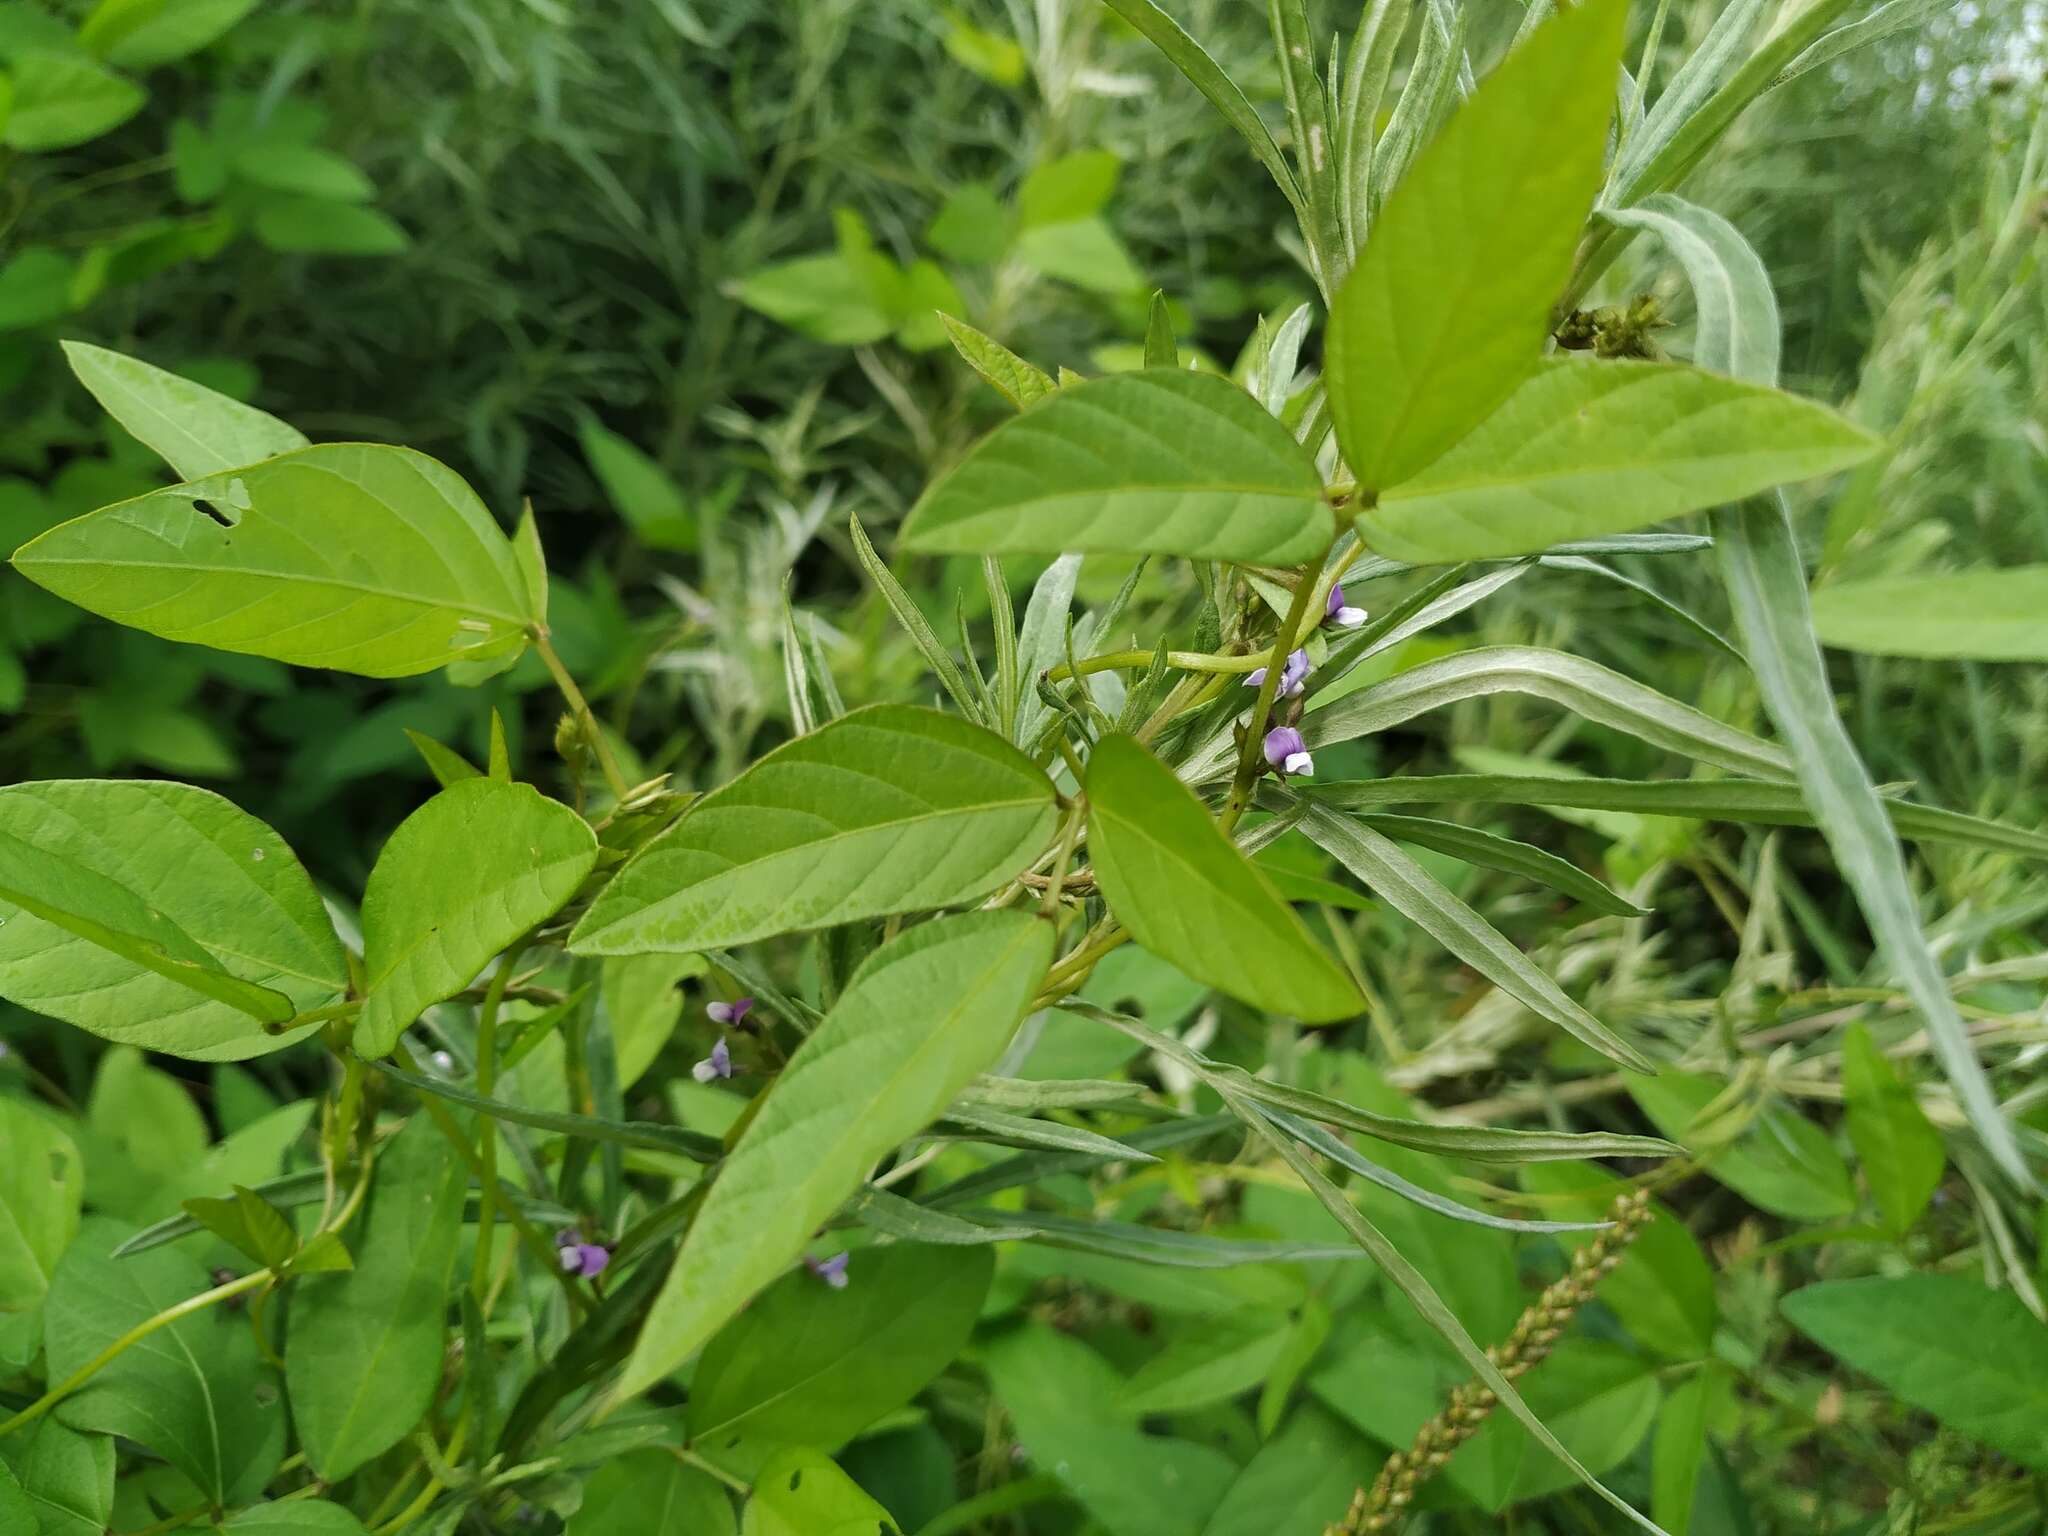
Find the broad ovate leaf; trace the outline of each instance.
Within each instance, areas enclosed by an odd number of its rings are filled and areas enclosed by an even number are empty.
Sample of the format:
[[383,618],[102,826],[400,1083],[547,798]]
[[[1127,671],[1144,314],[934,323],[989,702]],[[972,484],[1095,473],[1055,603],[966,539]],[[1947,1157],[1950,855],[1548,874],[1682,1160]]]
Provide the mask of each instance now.
[[526,785],[479,777],[459,782],[438,794],[394,831],[367,880],[362,908],[366,994],[354,1037],[357,1050],[369,1058],[385,1055],[424,1009],[459,992],[504,948],[552,916],[574,895],[597,859],[597,839],[580,815]]
[[1627,7],[1620,0],[1593,0],[1545,24],[1481,83],[1392,192],[1353,271],[1333,301],[1325,362],[1331,414],[1346,461],[1362,486],[1378,492],[1407,480],[1487,418],[1536,364],[1600,179]]
[[1375,551],[1416,564],[1505,557],[1626,530],[1746,497],[1778,484],[1846,469],[1875,451],[1879,440],[1823,406],[1779,391],[1668,363],[1611,362],[1568,356],[1546,360],[1475,431],[1358,517],[1361,535]]
[[1780,1308],[1795,1326],[1850,1367],[1876,1379],[1900,1398],[1952,1428],[2037,1471],[2048,1472],[2048,1330],[2012,1291],[1992,1291],[1970,1272],[1874,1276],[1811,1284],[1784,1297]]
[[693,1355],[757,1293],[798,1260],[816,1229],[857,1190],[880,1158],[941,1115],[968,1083],[997,1060],[1047,972],[1054,946],[1051,925],[1017,911],[986,911],[941,918],[911,929],[878,950],[854,973],[838,1003],[792,1056],[717,1174],[643,1327],[616,1394],[621,1398],[643,1391]]
[[684,1464],[667,1447],[649,1447],[605,1460],[583,1486],[581,1506],[566,1524],[565,1536],[624,1536],[733,1536],[736,1525],[729,1496],[710,1474]]
[[999,427],[923,496],[902,528],[905,548],[950,553],[1152,553],[1276,565],[1294,564],[1319,554],[1331,541],[1334,525],[1315,463],[1279,422],[1238,386],[1218,376],[1181,370],[1154,369],[1112,376],[1059,390]]
[[162,782],[79,780],[20,784],[0,790],[0,997],[110,1039],[196,1060],[231,1060],[266,1053],[297,1037],[265,1029],[337,1000],[347,987],[346,960],[312,883],[292,852],[272,829],[209,790]]
[[1997,661],[2048,661],[2048,563],[2007,568],[1880,578],[1834,583],[1812,593],[1814,629],[1824,644],[1850,650],[1888,656],[1941,659],[1962,658]]
[[506,536],[470,487],[447,467],[414,451],[374,444],[323,444],[286,453],[111,505],[53,528],[15,553],[13,565],[36,584],[103,617],[173,640],[376,677],[405,676],[514,651],[541,620]]
[[[116,1357],[54,1411],[72,1429],[120,1436],[141,1444],[184,1473],[214,1505],[243,1503],[256,1497],[283,1460],[286,1436],[284,1395],[245,1312],[216,1305],[165,1325]],[[209,1290],[213,1281],[197,1259],[170,1246],[115,1259],[113,1252],[134,1228],[96,1216],[86,1222],[54,1274],[42,1317],[48,1380],[64,1381],[139,1326]]]
[[885,1509],[829,1458],[817,1450],[793,1447],[777,1454],[762,1470],[743,1514],[742,1536],[900,1536],[900,1529]]
[[1261,869],[1224,835],[1199,800],[1163,764],[1133,738],[1113,735],[1097,745],[1087,767],[1086,787],[1089,803],[1088,851],[1097,881],[1114,913],[1138,942],[1197,979],[1252,1004],[1312,1022],[1327,1022],[1355,1015],[1364,1005],[1354,983],[1320,946]]
[[192,481],[310,446],[305,436],[286,422],[176,374],[101,347],[68,340],[62,345],[74,374],[107,412],[136,439],[159,454],[181,478]]
[[980,897],[1029,865],[1047,843],[1055,820],[1054,789],[1046,774],[1012,745],[973,723],[923,707],[884,705],[858,710],[776,749],[734,780],[696,802],[676,824],[641,850],[605,888],[571,935],[578,953],[613,955],[720,947],[872,917],[934,909]]

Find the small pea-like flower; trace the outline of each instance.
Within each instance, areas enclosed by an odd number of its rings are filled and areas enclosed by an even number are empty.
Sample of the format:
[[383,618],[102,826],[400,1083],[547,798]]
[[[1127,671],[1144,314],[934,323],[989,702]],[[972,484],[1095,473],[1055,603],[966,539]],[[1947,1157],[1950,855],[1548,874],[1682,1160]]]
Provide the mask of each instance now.
[[699,1083],[707,1083],[715,1079],[729,1079],[734,1074],[730,1052],[725,1038],[721,1035],[708,1056],[693,1066],[692,1075]]
[[582,1278],[593,1278],[602,1273],[609,1264],[611,1256],[609,1249],[603,1245],[585,1242],[579,1230],[566,1229],[557,1235],[558,1256],[563,1273]]
[[725,1026],[739,1026],[756,1001],[748,995],[729,1002],[715,1001],[706,1006],[706,1014],[712,1021]]
[[1301,732],[1292,726],[1284,726],[1271,730],[1264,739],[1263,748],[1266,759],[1274,769],[1284,775],[1307,776],[1313,774],[1313,761]]
[[848,1283],[849,1253],[841,1252],[821,1261],[806,1255],[804,1262],[811,1272],[831,1288],[837,1290],[844,1290]]
[[1334,584],[1330,592],[1325,616],[1326,622],[1332,623],[1341,628],[1355,628],[1363,624],[1369,616],[1366,609],[1346,605],[1341,584]]
[[[1286,658],[1277,692],[1280,697],[1296,697],[1303,692],[1306,678],[1312,667],[1306,649],[1296,649]],[[1261,667],[1247,675],[1242,686],[1256,688],[1264,684],[1269,668]]]

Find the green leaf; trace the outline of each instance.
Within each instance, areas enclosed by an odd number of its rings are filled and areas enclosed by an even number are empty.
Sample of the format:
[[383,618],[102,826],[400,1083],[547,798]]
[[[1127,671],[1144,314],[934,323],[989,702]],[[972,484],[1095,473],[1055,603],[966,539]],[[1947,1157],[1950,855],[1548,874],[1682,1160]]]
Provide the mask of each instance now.
[[1119,1415],[1115,1404],[1123,1383],[1113,1368],[1082,1341],[1034,1322],[994,1339],[981,1353],[996,1396],[1009,1415],[1019,1442],[1035,1466],[1056,1476],[1103,1527],[1119,1536],[1201,1536],[1203,1525],[1237,1476],[1237,1467],[1219,1451],[1190,1441],[1143,1434]]
[[700,956],[652,955],[608,958],[601,967],[600,998],[611,1029],[620,1086],[629,1089],[652,1066],[680,1020],[682,1011],[681,983],[705,973],[706,963]]
[[72,312],[79,305],[75,297],[78,269],[76,262],[54,250],[31,246],[0,265],[0,332],[43,324]]
[[597,860],[597,840],[581,816],[525,785],[478,777],[445,789],[403,822],[386,843],[366,883],[362,909],[366,994],[354,1036],[357,1050],[368,1058],[384,1056],[425,1009],[465,989],[496,954],[556,913],[573,896]]
[[995,1265],[987,1249],[956,1251],[930,1246],[902,1244],[860,1250],[851,1257],[847,1288],[835,1291],[801,1268],[772,1285],[707,1345],[690,1381],[689,1436],[738,1476],[751,1477],[777,1444],[799,1444],[832,1450],[906,1403],[943,1369],[966,1343],[988,1293]]
[[1689,1536],[1701,1470],[1707,1456],[1707,1416],[1713,1379],[1711,1367],[1700,1368],[1667,1393],[1655,1430],[1652,1453],[1652,1515],[1674,1536]]
[[0,1518],[9,1530],[33,1533],[39,1529],[37,1512],[15,1474],[4,1463],[0,1463]]
[[874,548],[856,514],[849,515],[849,530],[857,560],[900,624],[923,655],[948,695],[970,720],[980,721],[984,718],[978,688],[971,685],[945,645],[941,642],[908,590],[895,578]]
[[1845,1125],[1874,1197],[1891,1231],[1902,1235],[1918,1221],[1940,1183],[1946,1160],[1942,1138],[1888,1059],[1875,1046],[1863,1024],[1852,1026],[1843,1039],[1841,1076],[1846,1102]]
[[181,59],[216,42],[254,9],[259,0],[102,0],[80,26],[78,35],[81,45],[113,64],[126,68],[149,69]]
[[467,1108],[501,1121],[572,1137],[625,1146],[642,1147],[677,1155],[699,1162],[715,1162],[721,1149],[718,1139],[701,1132],[661,1122],[621,1120],[511,1103],[478,1094],[451,1081],[404,1072],[386,1062],[376,1062],[379,1072],[419,1093]]
[[977,1074],[988,1069],[1008,1042],[1050,964],[1054,936],[1049,925],[1017,912],[987,911],[939,919],[911,929],[878,950],[861,965],[826,1018],[796,1051],[719,1171],[639,1336],[615,1396],[626,1398],[655,1383],[693,1354],[746,1303],[799,1257],[817,1227],[860,1187],[876,1160],[937,1118]]
[[1364,1008],[1356,987],[1257,868],[1220,830],[1197,798],[1133,738],[1117,736],[1099,742],[1087,766],[1086,787],[1090,808],[1088,848],[1095,876],[1112,910],[1137,941],[1195,978],[1245,1001],[1315,1023],[1350,1017]]
[[1278,1533],[1312,1532],[1346,1510],[1355,1489],[1368,1483],[1373,1450],[1357,1433],[1314,1403],[1300,1406],[1276,1435],[1267,1440],[1238,1475],[1201,1528],[1199,1536],[1274,1536]]
[[1117,155],[1106,150],[1084,150],[1056,158],[1034,168],[1025,178],[1016,194],[1019,219],[1025,227],[1061,223],[1092,216],[1102,210],[1114,194],[1123,164]]
[[[1638,1344],[1677,1361],[1697,1361],[1710,1355],[1717,1318],[1714,1270],[1691,1231],[1670,1211],[1658,1205],[1618,1264],[1600,1283],[1599,1301],[1620,1320]],[[1523,1169],[1519,1178],[1523,1188],[1545,1198],[1545,1215],[1604,1217],[1623,1188],[1621,1180],[1583,1163],[1554,1163]],[[1561,1241],[1574,1248],[1588,1239],[1568,1237]]]
[[814,1450],[793,1448],[781,1452],[764,1467],[744,1511],[741,1536],[900,1536],[899,1528],[883,1507],[875,1501],[826,1456]]
[[2036,1188],[2034,1178],[1920,924],[1918,900],[1884,802],[1873,785],[1842,720],[1813,629],[1802,567],[1789,512],[1781,496],[1776,502],[1719,510],[1713,519],[1717,556],[1765,707],[1790,745],[1810,807],[1886,961],[1897,971],[1926,1028],[1939,1061],[1973,1129],[2006,1175],[2024,1189]]
[[706,1473],[686,1465],[667,1449],[649,1448],[606,1460],[584,1486],[581,1506],[568,1522],[564,1536],[624,1536],[734,1536],[736,1526],[730,1499],[718,1483]]
[[1553,702],[1595,723],[1732,772],[1774,779],[1789,776],[1790,762],[1782,750],[1598,664],[1565,652],[1503,645],[1463,651],[1408,669],[1385,681],[1343,696],[1305,716],[1302,731],[1311,748],[1388,730],[1431,708],[1501,692],[1523,693]]
[[407,727],[405,733],[440,786],[445,789],[463,781],[484,776],[459,753],[419,731]]
[[1015,259],[1043,276],[1067,282],[1089,291],[1121,298],[1145,287],[1145,277],[1108,224],[1100,218],[1087,218],[1023,229],[1012,246]]
[[[25,1536],[102,1536],[112,1525],[115,1494],[116,1443],[112,1436],[78,1433],[51,1416],[43,1418],[0,1443],[6,1466],[17,1477],[33,1514],[29,1524],[22,1528]],[[4,1500],[0,1500],[0,1515],[5,1513]]]
[[17,785],[0,790],[0,996],[105,1037],[196,1060],[231,1060],[266,1053],[296,1037],[265,1032],[262,1024],[333,1003],[348,986],[344,955],[306,871],[274,831],[210,791],[163,782],[77,780]]
[[1779,311],[1766,268],[1740,232],[1719,215],[1668,193],[1659,193],[1628,209],[1603,209],[1600,216],[1617,227],[1652,231],[1681,263],[1693,292],[1695,307],[1693,361],[1698,367],[1733,378],[1768,385],[1777,381],[1781,344]]
[[[273,1371],[264,1363],[246,1315],[218,1305],[167,1324],[121,1354],[54,1410],[68,1427],[134,1439],[175,1466],[214,1503],[234,1505],[256,1496],[283,1459],[286,1428],[283,1396]],[[86,1222],[53,1277],[43,1317],[48,1380],[66,1380],[135,1327],[211,1288],[212,1281],[197,1261],[168,1247],[115,1260],[110,1253],[133,1229],[97,1216]]]
[[1257,1385],[1279,1356],[1288,1336],[1284,1319],[1252,1318],[1234,1322],[1227,1320],[1204,1321],[1201,1325],[1171,1340],[1124,1383],[1113,1404],[1117,1411],[1130,1418],[1190,1412],[1236,1398]]
[[281,1271],[298,1246],[297,1236],[286,1215],[248,1187],[236,1184],[232,1198],[204,1197],[184,1201],[184,1208],[202,1227],[218,1236],[259,1265]]
[[1051,377],[992,338],[948,314],[939,317],[947,337],[961,357],[989,384],[1020,411],[1057,391],[1057,386]]
[[1030,411],[1000,426],[923,496],[904,524],[902,542],[909,549],[975,553],[1152,552],[1287,566],[1316,555],[1330,543],[1334,525],[1315,465],[1283,425],[1236,385],[1220,377],[1183,370],[1149,370],[1101,378],[1059,391]]
[[858,346],[882,340],[894,330],[898,321],[889,308],[879,303],[860,269],[841,252],[802,257],[756,270],[740,280],[733,291],[741,303],[808,336],[831,345]]
[[2048,1330],[2011,1291],[1991,1291],[1969,1273],[1873,1277],[1811,1284],[1784,1297],[1780,1306],[1794,1325],[1849,1366],[1871,1376],[1904,1401],[1933,1415],[1942,1423],[2037,1471],[2048,1471],[2048,1348]]
[[1577,1003],[1494,928],[1391,841],[1369,828],[1317,803],[1310,803],[1301,821],[1302,830],[1397,911],[1519,1003],[1615,1061],[1649,1071],[1647,1058]]
[[61,343],[73,372],[92,395],[130,434],[162,456],[182,479],[195,480],[309,446],[304,434],[274,417],[176,374],[109,350],[73,340]]
[[397,254],[410,250],[412,241],[403,228],[377,209],[315,197],[283,196],[266,199],[256,213],[255,230],[262,243],[274,251],[291,254],[355,256],[360,257]]
[[1823,406],[1770,389],[1670,363],[1611,362],[1568,356],[1546,360],[1481,424],[1440,457],[1359,515],[1360,534],[1375,552],[1413,563],[1450,562],[1539,552],[1550,546],[1628,530],[1754,494],[1775,485],[1833,473],[1863,460],[1878,448],[1879,440]]
[[246,145],[232,157],[233,172],[247,182],[267,189],[337,202],[364,202],[375,195],[375,187],[356,165],[340,155],[305,144],[271,141]]
[[72,1140],[54,1120],[12,1099],[0,1099],[0,1313],[22,1312],[41,1304],[51,1275],[78,1230],[83,1196],[83,1166]]
[[1774,1103],[1759,1107],[1748,1124],[1731,1130],[1712,1120],[1696,1127],[1696,1116],[1722,1096],[1727,1084],[1703,1075],[1664,1069],[1657,1076],[1628,1079],[1629,1093],[1662,1133],[1700,1155],[1705,1171],[1762,1209],[1794,1220],[1824,1222],[1843,1219],[1854,1213],[1857,1201],[1848,1167],[1824,1129],[1794,1110]]
[[680,820],[641,850],[599,895],[570,938],[577,953],[608,955],[721,947],[860,919],[944,907],[982,896],[1028,865],[1045,846],[1055,821],[1054,790],[1045,773],[1013,747],[978,726],[923,707],[882,705],[854,712],[774,750],[733,781],[695,802]]
[[1330,409],[1344,457],[1361,485],[1378,492],[1405,482],[1487,419],[1536,364],[1599,183],[1627,7],[1619,0],[1596,0],[1546,23],[1479,86],[1392,191],[1353,270],[1332,304],[1325,365]]
[[1367,815],[1359,818],[1362,823],[1397,841],[1423,847],[1478,866],[1516,874],[1548,886],[1600,912],[1617,916],[1642,916],[1647,912],[1575,866],[1535,846],[1453,822],[1397,815]]
[[1891,577],[1836,583],[1821,588],[1812,595],[1814,630],[1826,645],[1878,655],[1935,659],[1966,658],[1999,661],[2048,661],[2048,563],[1997,569]]
[[[1402,777],[1362,782],[1334,782],[1308,787],[1309,796],[1335,808],[1365,812],[1396,804],[1451,802],[1545,806],[1678,817],[1697,817],[1769,825],[1812,826],[1814,821],[1798,784],[1706,779],[1648,781],[1509,774],[1456,774]],[[1994,821],[1883,797],[1879,804],[1901,834],[1923,841],[1994,849],[2033,858],[2048,858],[2048,835]]]
[[100,137],[133,116],[146,103],[146,94],[139,86],[82,55],[41,48],[24,48],[12,54],[13,105],[0,134],[0,141],[17,150],[35,152],[66,148]]
[[291,1502],[275,1501],[246,1509],[228,1518],[221,1528],[229,1536],[362,1536],[365,1528],[356,1516],[342,1506],[323,1500],[296,1500]]
[[[1648,1432],[1662,1396],[1650,1365],[1618,1344],[1573,1338],[1561,1342],[1524,1380],[1529,1405],[1595,1476],[1620,1465]],[[1445,1470],[1453,1482],[1464,1482],[1469,1471],[1477,1471],[1469,1485],[1487,1507],[1497,1512],[1509,1503],[1530,1500],[1571,1487],[1575,1479],[1571,1471],[1531,1443],[1522,1426],[1495,1413]]]
[[30,580],[92,612],[170,639],[377,677],[405,676],[518,648],[538,621],[510,544],[487,509],[460,477],[425,455],[369,443],[313,446],[105,507],[56,527],[17,551],[13,563]]
[[627,440],[603,427],[593,418],[586,418],[578,430],[583,454],[598,477],[613,506],[641,540],[652,548],[685,551],[695,550],[699,540],[695,517],[687,497],[662,467]]
[[293,1287],[285,1351],[286,1379],[297,1434],[310,1466],[326,1483],[337,1483],[406,1437],[431,1405],[442,1374],[448,1288],[460,1239],[466,1174],[429,1116],[416,1115],[381,1152],[358,1235],[355,1268],[343,1274],[308,1276]]

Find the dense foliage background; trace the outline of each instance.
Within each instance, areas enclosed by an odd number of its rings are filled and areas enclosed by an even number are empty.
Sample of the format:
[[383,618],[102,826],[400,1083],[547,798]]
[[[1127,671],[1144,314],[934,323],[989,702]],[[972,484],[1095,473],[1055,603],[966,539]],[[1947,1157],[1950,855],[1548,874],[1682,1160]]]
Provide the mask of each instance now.
[[[272,0],[197,50],[109,75],[98,121],[36,115],[49,41],[93,7],[0,5],[0,53],[16,83],[0,169],[0,544],[163,482],[162,469],[71,381],[57,342],[85,339],[191,374],[327,438],[412,444],[457,467],[509,525],[530,498],[553,565],[557,640],[638,780],[708,789],[789,733],[783,601],[815,632],[849,705],[930,690],[916,651],[862,575],[846,527],[856,513],[880,546],[925,483],[1008,410],[950,351],[929,312],[956,313],[1043,367],[1105,373],[1141,360],[1151,292],[1163,291],[1180,344],[1228,368],[1259,324],[1310,298],[1285,203],[1210,109],[1125,28],[1084,0],[726,0],[583,7],[546,0]],[[1932,1080],[1914,1026],[1818,836],[1626,813],[1481,812],[1478,824],[1536,843],[1622,888],[1651,915],[1604,918],[1449,857],[1431,866],[1606,1018],[1658,1042],[1691,1073],[1659,1100],[1575,1047],[1539,1041],[1510,1002],[1385,912],[1328,906],[1322,920],[1370,985],[1373,1013],[1344,1031],[1284,1034],[1133,951],[1096,988],[1217,1055],[1392,1109],[1408,1098],[1469,1121],[1663,1131],[1703,1155],[1664,1172],[1652,1240],[1530,1393],[1592,1467],[1643,1508],[1670,1465],[1695,1469],[1694,1533],[2048,1529],[2048,1397],[2025,1400],[1997,1449],[1841,1364],[1778,1303],[1811,1283],[1918,1269],[1989,1277],[2038,1316],[2048,1279],[2048,1213],[1964,1147],[1903,1207],[1842,1114],[1866,1025],[1909,1082]],[[1786,383],[1889,435],[1887,455],[1844,481],[1795,492],[1817,580],[2048,561],[2048,191],[2040,130],[2048,18],[2036,0],[1969,0],[1798,79],[1753,108],[1688,186],[1763,253],[1784,311]],[[1298,1396],[1294,1433],[1324,1437],[1329,1519],[1458,1376],[1349,1265],[1171,1273],[1020,1245],[1002,1249],[973,1349],[839,1458],[906,1530],[1168,1535],[1118,1499],[1075,1400],[1123,1393],[1129,1413],[1242,1466]],[[562,793],[554,695],[538,660],[467,688],[440,676],[387,684],[172,646],[71,609],[0,573],[0,781],[138,774],[209,784],[281,830],[326,888],[357,891],[388,832],[434,787],[411,731],[483,761],[497,710],[523,776]],[[306,1137],[237,1138],[325,1085],[323,1058],[303,1048],[222,1069],[150,1060],[0,1004],[0,1088],[81,1114],[90,1209],[139,1222],[309,1160]],[[2048,670],[1830,654],[1845,717],[1872,771],[1934,803],[2038,828],[2048,819]],[[2012,855],[1938,846],[1915,853],[1923,916],[2036,1156],[2048,1123],[2038,1064],[2048,1045],[2048,887]],[[1571,648],[1746,728],[1761,712],[1746,668],[1639,592],[1565,569],[1534,569],[1473,611],[1388,653],[1375,677],[1482,643]],[[1650,777],[1648,748],[1525,699],[1502,695],[1426,715],[1356,751],[1345,776],[1514,769]],[[1329,1235],[1299,1189],[1170,1151],[1063,1192],[1099,1213],[1286,1237]],[[1504,1429],[1438,1487],[1436,1530],[1582,1531],[1620,1527],[1543,1454]],[[1558,1242],[1450,1225],[1403,1208],[1386,1219],[1490,1341],[1564,1262]],[[710,1046],[705,984],[687,978],[628,1097],[638,1114],[721,1131],[688,1069]],[[987,601],[975,562],[921,557],[892,564],[939,633],[987,647]],[[1272,107],[1280,92],[1260,7],[1194,0],[1175,14]],[[1647,244],[1608,276],[1597,303],[1656,296],[1651,345],[1685,351],[1690,296]],[[1729,622],[1710,563],[1637,555],[1613,563],[1718,630]],[[1193,644],[1194,583],[1147,567],[1121,623]],[[106,1529],[171,1530],[190,1493],[162,1465],[124,1479]],[[1035,1078],[1133,1075],[1192,1104],[1192,1084],[1099,1040],[1030,1067]],[[1581,1213],[1532,1174],[1520,1192],[1417,1157],[1408,1178],[1544,1215]],[[1673,65],[1724,7],[1680,0],[1662,32]],[[1107,604],[1134,562],[1090,559],[1079,607]],[[0,1404],[35,1346],[0,1315]],[[793,944],[775,959],[788,986],[816,989],[819,961]],[[590,1524],[536,1491],[532,1518]],[[1004,565],[1020,604],[1042,560]]]

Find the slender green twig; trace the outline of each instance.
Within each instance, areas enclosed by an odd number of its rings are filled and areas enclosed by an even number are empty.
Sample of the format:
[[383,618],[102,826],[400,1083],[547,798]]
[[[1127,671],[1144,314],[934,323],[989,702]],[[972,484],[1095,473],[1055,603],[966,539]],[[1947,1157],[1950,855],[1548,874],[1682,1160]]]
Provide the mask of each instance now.
[[[488,1323],[491,1295],[492,1240],[497,1212],[497,1125],[489,1116],[478,1116],[479,1198],[471,1290],[484,1319]],[[507,990],[526,942],[523,938],[505,952],[490,982],[478,1016],[476,1092],[487,1099],[495,1092],[498,1021]]]
[[603,731],[581,690],[552,647],[547,631],[536,626],[530,633],[534,647],[571,709],[581,730],[596,756],[608,786],[617,800],[623,801],[628,797],[629,788]]
[[1317,578],[1328,551],[1300,571],[1291,606],[1275,633],[1274,646],[1266,662],[1266,674],[1261,681],[1241,746],[1236,774],[1228,798],[1218,818],[1219,828],[1228,836],[1249,805],[1258,774],[1266,725],[1289,654],[1293,651],[1318,585]]

